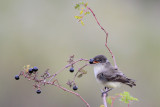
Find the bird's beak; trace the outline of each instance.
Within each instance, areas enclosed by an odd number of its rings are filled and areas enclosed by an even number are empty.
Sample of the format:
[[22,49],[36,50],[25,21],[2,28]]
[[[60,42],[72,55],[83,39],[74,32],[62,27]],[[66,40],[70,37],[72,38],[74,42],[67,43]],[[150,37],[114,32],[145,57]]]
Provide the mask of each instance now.
[[97,61],[93,61],[93,64],[100,63]]
[[89,62],[91,64],[95,64],[100,62],[93,60],[95,59],[90,59]]

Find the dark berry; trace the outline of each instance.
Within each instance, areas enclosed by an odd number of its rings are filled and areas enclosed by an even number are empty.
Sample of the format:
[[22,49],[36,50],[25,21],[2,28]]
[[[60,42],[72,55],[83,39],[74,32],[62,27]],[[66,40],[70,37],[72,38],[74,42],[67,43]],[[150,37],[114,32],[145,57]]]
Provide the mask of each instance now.
[[33,67],[33,71],[36,71],[34,72],[38,71],[38,67],[34,66],[36,67]]
[[31,67],[29,70],[29,73],[33,73],[33,69]]
[[77,86],[73,86],[73,90],[77,90],[79,88]]
[[38,90],[36,91],[38,95],[39,94],[41,93],[41,90]]
[[74,68],[70,68],[70,72],[74,72]]
[[89,62],[91,64],[93,64],[94,59],[90,59]]
[[16,75],[15,78],[17,80],[19,80],[19,75]]

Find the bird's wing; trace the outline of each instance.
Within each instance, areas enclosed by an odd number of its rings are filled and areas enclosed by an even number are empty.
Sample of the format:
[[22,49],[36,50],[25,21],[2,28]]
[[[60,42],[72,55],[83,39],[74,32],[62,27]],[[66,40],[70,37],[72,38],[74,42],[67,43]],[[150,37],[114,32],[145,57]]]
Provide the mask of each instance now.
[[108,69],[106,69],[106,70],[102,72],[97,75],[97,78],[103,82],[119,82],[130,86],[131,88],[134,84],[134,87],[136,85],[134,81],[134,80],[128,78],[120,71],[112,67]]

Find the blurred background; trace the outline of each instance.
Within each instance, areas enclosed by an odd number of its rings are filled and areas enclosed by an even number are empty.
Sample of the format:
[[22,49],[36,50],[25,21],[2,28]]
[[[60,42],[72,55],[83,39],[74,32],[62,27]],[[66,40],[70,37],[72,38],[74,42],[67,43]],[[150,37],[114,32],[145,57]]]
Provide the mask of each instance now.
[[[85,104],[76,96],[61,90],[53,86],[48,86],[42,87],[42,93],[39,95],[36,94],[36,90],[32,87],[33,83],[23,78],[18,81],[15,81],[14,76],[22,70],[23,66],[29,64],[33,66],[38,66],[40,75],[48,68],[50,68],[50,74],[54,73],[66,65],[69,57],[74,54],[76,59],[83,58],[89,59],[99,54],[103,54],[106,55],[113,65],[113,62],[110,54],[104,46],[105,38],[104,32],[100,29],[92,15],[87,15],[84,19],[84,27],[73,17],[80,12],[74,9],[74,5],[80,1],[78,0],[0,0],[0,79],[0,106],[3,107],[76,107],[85,107]],[[160,99],[160,82],[159,73],[160,65],[160,13],[160,0],[87,0],[89,6],[95,13],[102,26],[109,32],[108,44],[113,52],[120,70],[124,72],[127,76],[136,80],[138,86],[132,88],[124,86],[109,93],[111,95],[125,91],[129,91],[131,95],[139,99],[139,101],[132,103],[130,107],[160,107],[159,97]],[[77,92],[93,107],[98,107],[103,103],[101,97],[100,88],[95,79],[92,67],[87,67],[88,74],[81,78],[76,80],[79,89]],[[69,89],[69,87],[65,84],[68,80],[73,78],[74,74],[73,74],[66,70],[57,77],[63,86]],[[114,107],[127,107],[127,105],[116,101]]]

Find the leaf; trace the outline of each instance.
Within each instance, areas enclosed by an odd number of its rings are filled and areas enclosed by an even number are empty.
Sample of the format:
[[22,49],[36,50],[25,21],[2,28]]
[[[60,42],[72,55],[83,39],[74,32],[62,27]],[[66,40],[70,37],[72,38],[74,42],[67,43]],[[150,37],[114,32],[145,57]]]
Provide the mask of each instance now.
[[100,107],[106,107],[104,105],[100,105]]
[[81,9],[80,14],[83,14],[83,10],[82,11]]
[[84,25],[84,23],[81,19],[81,24]]
[[79,16],[75,16],[76,19],[81,19],[83,17]]
[[121,101],[125,103],[129,104],[130,101],[138,101],[138,99],[131,96],[130,97],[130,93],[128,92],[127,92],[123,91],[125,92],[118,94],[122,96],[120,100]]
[[83,69],[81,69],[80,72],[84,74],[87,74],[87,71]]
[[27,65],[23,67],[24,70],[27,74],[28,70],[32,67],[30,65]]
[[83,5],[86,3],[82,2],[79,4]]
[[90,14],[90,12],[86,12],[85,15]]
[[81,78],[83,75],[84,74],[80,74],[79,73],[78,78]]
[[88,2],[83,5],[86,7],[87,7],[88,3]]
[[76,4],[75,9],[79,9],[80,8],[80,4]]
[[111,105],[112,104],[112,100],[111,97],[107,97],[107,103]]
[[130,96],[129,92],[124,91],[124,95],[129,96]]
[[138,101],[138,99],[137,98],[133,98],[134,101]]

